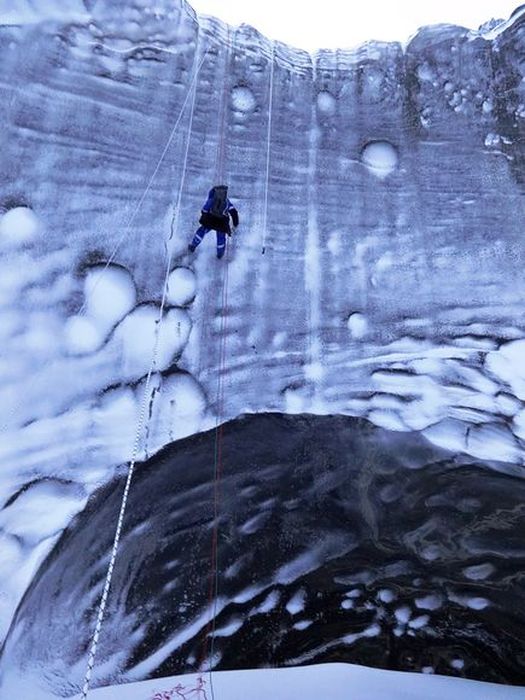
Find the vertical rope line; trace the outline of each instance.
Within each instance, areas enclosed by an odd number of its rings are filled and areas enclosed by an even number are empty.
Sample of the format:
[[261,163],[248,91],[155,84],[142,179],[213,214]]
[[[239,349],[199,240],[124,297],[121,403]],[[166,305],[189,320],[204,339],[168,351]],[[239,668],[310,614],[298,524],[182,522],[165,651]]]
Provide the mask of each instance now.
[[[215,457],[214,515],[215,542],[214,557],[213,596],[211,641],[209,671],[210,685],[212,700],[215,698],[212,671],[212,666],[215,650],[215,637],[219,587],[219,554],[218,550],[220,507],[222,468],[222,436],[223,428],[222,423],[224,391],[225,355],[227,314],[227,293],[229,273],[228,251],[230,247],[228,243],[225,253],[222,292],[222,313],[220,333],[219,360],[217,383],[217,412],[215,436]],[[228,84],[225,79],[224,84],[221,125],[220,177],[224,180],[225,170],[225,163],[227,95]],[[228,26],[227,36],[228,60],[232,50],[232,45]]]
[[[162,163],[173,140],[176,131],[180,123],[186,106],[190,97],[192,89],[196,87],[195,80],[210,49],[207,49],[200,63],[198,68],[191,81],[179,115],[171,132],[162,153],[142,195],[132,214],[124,228],[124,231],[114,248],[103,268],[98,274],[92,287],[86,292],[84,301],[76,313],[80,315],[85,311],[89,298],[93,295],[99,284],[102,277],[114,259],[119,249],[130,230],[132,224],[149,191]],[[25,401],[19,401],[11,410],[11,416],[15,413]],[[0,427],[0,433],[7,431],[10,427],[6,423]],[[40,370],[44,370],[53,360],[47,360]]]
[[216,622],[218,607],[219,577],[218,546],[218,534],[220,510],[221,488],[220,490],[223,469],[222,450],[223,427],[222,423],[224,410],[224,377],[226,370],[226,357],[228,302],[228,285],[229,279],[228,252],[226,252],[226,262],[223,281],[222,296],[221,341],[220,351],[219,370],[217,383],[218,408],[217,413],[215,437],[215,478],[214,501],[215,528],[216,532],[215,545],[214,597],[212,615],[212,627],[209,674],[212,697],[214,697],[211,663],[213,659],[215,650],[215,640]]
[[[220,426],[222,413],[222,379],[225,354],[224,350],[226,319],[225,296],[228,277],[228,252],[229,246],[227,244],[225,258],[223,263],[225,267],[222,286],[221,305],[222,316],[221,321],[219,349],[219,363],[217,379],[217,413],[215,435],[213,478],[213,523],[211,543],[209,582],[208,583],[208,602],[210,615],[204,631],[204,637],[199,668],[205,663],[209,648],[209,637],[211,641],[208,668],[209,680],[212,700],[215,696],[213,682],[212,670],[215,641],[216,618],[217,614],[219,574],[218,569],[218,523],[220,507],[220,480],[222,472],[222,452],[221,448],[222,430]],[[222,178],[224,174],[226,117],[226,105],[228,84],[225,78],[223,86],[219,117],[219,141],[216,156],[215,169],[217,178]],[[227,66],[231,49],[229,27],[227,27]]]
[[[85,700],[88,694],[99,640],[103,622],[121,536],[124,517],[137,458],[146,421],[146,413],[151,400],[150,393],[151,378],[156,364],[162,323],[167,295],[168,281],[173,253],[170,252],[167,259],[163,290],[159,313],[156,323],[154,345],[151,362],[147,374],[134,442],[116,528],[109,565],[107,571],[102,595],[97,614],[95,629],[91,642],[88,658],[88,663],[81,694],[81,700]],[[193,122],[193,110],[189,121],[186,148],[177,201],[177,206],[180,207],[187,166],[187,162]],[[195,71],[192,82],[193,88],[192,111],[195,106],[196,78],[204,60],[206,53]],[[195,57],[198,55],[198,40]],[[172,225],[170,239],[174,230]],[[179,212],[177,212],[176,219],[178,220]]]
[[[154,170],[146,186],[125,227],[123,232],[95,282],[89,294],[93,294],[96,289],[100,279],[114,259],[124,240],[131,228],[131,226],[137,215],[148,193],[169,149],[181,120],[195,84],[197,76],[206,56],[205,53],[198,68],[195,72],[190,83],[189,88],[177,119],[172,129]],[[87,303],[85,299],[77,314],[82,314],[85,309]]]
[[275,58],[275,41],[272,41],[271,63],[270,70],[269,97],[268,122],[267,135],[266,163],[264,204],[263,215],[263,222],[262,226],[263,230],[262,241],[262,254],[265,254],[267,232],[268,210],[269,181],[270,171],[271,138],[272,132],[273,98],[274,72]]

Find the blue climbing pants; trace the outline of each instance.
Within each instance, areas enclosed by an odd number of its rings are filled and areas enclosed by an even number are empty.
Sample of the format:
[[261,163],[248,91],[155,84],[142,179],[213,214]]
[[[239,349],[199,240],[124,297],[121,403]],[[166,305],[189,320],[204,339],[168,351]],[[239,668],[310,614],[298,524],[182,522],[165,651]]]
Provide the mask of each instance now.
[[[224,232],[216,231],[217,243],[217,256],[219,259],[222,258],[225,252],[226,244],[226,235]],[[201,226],[195,233],[191,243],[191,245],[195,248],[201,243],[205,235],[214,229],[205,228],[204,226]]]

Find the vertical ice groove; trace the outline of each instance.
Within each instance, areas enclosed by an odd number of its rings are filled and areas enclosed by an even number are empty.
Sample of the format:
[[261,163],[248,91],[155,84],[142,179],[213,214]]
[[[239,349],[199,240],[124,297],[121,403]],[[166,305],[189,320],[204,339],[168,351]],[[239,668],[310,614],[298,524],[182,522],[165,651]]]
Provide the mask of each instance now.
[[[313,407],[322,399],[322,385],[323,365],[321,335],[321,298],[322,278],[320,240],[318,219],[319,215],[318,206],[318,187],[321,176],[318,170],[319,132],[314,100],[312,100],[311,117],[309,136],[309,155],[307,175],[308,221],[304,260],[304,277],[306,297],[308,301],[308,345],[305,372],[306,379],[313,384]],[[313,70],[312,83],[316,85],[316,69],[317,63],[315,60],[312,65]]]

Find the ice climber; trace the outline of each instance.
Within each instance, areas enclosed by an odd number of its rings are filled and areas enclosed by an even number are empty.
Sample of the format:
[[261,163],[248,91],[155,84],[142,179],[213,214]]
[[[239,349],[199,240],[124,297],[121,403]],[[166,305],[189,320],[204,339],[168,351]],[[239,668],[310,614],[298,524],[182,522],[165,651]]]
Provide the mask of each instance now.
[[194,252],[196,248],[201,242],[206,234],[212,230],[216,230],[217,244],[217,258],[221,259],[224,255],[226,247],[226,235],[231,236],[231,231],[229,217],[231,217],[235,229],[239,224],[239,216],[236,209],[228,198],[228,187],[224,185],[220,185],[212,188],[202,209],[199,221],[201,225],[195,233],[191,243],[189,244],[188,249],[190,252]]

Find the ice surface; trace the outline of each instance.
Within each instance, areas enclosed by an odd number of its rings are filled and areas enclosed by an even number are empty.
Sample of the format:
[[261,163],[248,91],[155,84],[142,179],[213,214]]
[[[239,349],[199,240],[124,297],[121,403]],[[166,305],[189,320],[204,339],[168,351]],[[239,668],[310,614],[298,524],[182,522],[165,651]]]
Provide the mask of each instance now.
[[[415,431],[451,451],[523,466],[525,382],[522,253],[524,133],[523,10],[498,27],[477,33],[446,25],[421,30],[407,45],[371,43],[351,51],[309,54],[271,43],[246,25],[231,31],[215,19],[198,19],[186,3],[159,0],[154,9],[134,0],[108,2],[8,0],[0,14],[0,111],[2,115],[0,222],[0,390],[2,539],[7,553],[0,571],[2,629],[6,629],[36,565],[53,546],[54,538],[94,490],[110,480],[131,455],[144,383],[158,338],[147,432],[142,438],[139,457],[150,455],[172,441],[244,412],[279,411],[358,415],[400,434]],[[227,180],[243,224],[229,244],[228,258],[218,264],[208,239],[190,261],[183,254],[208,188],[218,178]],[[304,554],[281,570],[282,581],[294,580],[327,554],[322,548]],[[164,313],[158,322],[168,249],[174,252]],[[195,102],[190,99],[192,74],[200,65]],[[437,559],[440,550],[430,544],[421,555]],[[58,506],[48,515],[39,494]],[[35,523],[25,523],[25,505],[35,512]],[[247,521],[247,538],[263,520]],[[226,265],[228,270],[227,304],[222,299]]]
[[399,623],[406,624],[410,620],[411,614],[411,609],[407,606],[401,606],[395,610],[395,616]]
[[[214,651],[220,653],[222,667],[236,665],[239,648],[246,667],[254,667],[270,653],[273,665],[330,661],[337,654],[349,661],[364,659],[375,667],[388,664],[392,647],[411,650],[410,658],[400,657],[396,667],[411,671],[431,664],[436,673],[451,673],[449,654],[462,654],[469,678],[507,682],[521,678],[519,655],[523,626],[521,588],[508,598],[509,577],[522,570],[524,556],[521,538],[525,481],[465,455],[451,454],[430,445],[419,435],[392,434],[358,419],[341,416],[286,416],[278,414],[253,414],[224,424],[221,448],[224,458],[218,543],[219,594]],[[141,673],[190,672],[196,665],[203,637],[208,638],[210,551],[214,518],[214,453],[217,433],[214,429],[176,442],[137,467],[129,499],[104,635],[99,650],[104,662],[97,671],[96,683],[145,678]],[[95,493],[36,578],[20,606],[0,660],[0,678],[23,675],[24,668],[46,668],[45,681],[58,690],[61,678],[73,687],[80,682],[82,670],[77,649],[86,647],[92,625],[82,625],[72,634],[63,633],[72,608],[79,619],[92,618],[114,532],[112,526],[121,500],[125,473]],[[265,524],[246,533],[243,526],[258,513],[266,514]],[[268,458],[267,435],[279,446],[279,459]],[[490,579],[466,577],[483,573],[474,567],[492,563]],[[145,642],[130,643],[129,629],[139,628]],[[378,496],[389,486],[392,497],[387,506]],[[294,623],[306,620],[312,623],[301,631]],[[430,645],[435,650],[432,665],[426,652]],[[53,590],[53,606],[46,603]]]
[[[481,697],[487,700],[514,700],[522,697],[522,689],[446,677],[379,670],[348,664],[326,664],[298,668],[214,672],[211,679],[208,673],[200,677],[195,674],[154,679],[137,683],[129,683],[92,690],[89,694],[98,700],[153,700],[157,698],[198,697],[196,690],[200,685],[209,693],[209,684],[213,682],[214,694],[218,700],[245,700],[248,696],[253,700],[263,700],[268,697],[277,697],[281,700],[316,700],[319,696],[320,689],[333,700],[347,700],[349,694],[365,696],[371,700],[438,700],[445,696],[451,700],[477,700]],[[38,692],[38,686],[33,682],[20,680],[9,689],[13,698],[18,694],[28,695],[38,700],[53,700],[50,696]]]
[[293,596],[286,604],[286,608],[290,614],[294,615],[304,610],[305,598],[305,592],[302,590],[298,590]]
[[11,503],[0,512],[0,528],[7,534],[17,538],[24,545],[35,545],[48,538],[61,532],[75,514],[85,505],[86,499],[82,489],[66,483],[43,481],[31,485],[25,490]]
[[178,306],[184,306],[190,303],[195,298],[197,284],[194,273],[191,269],[184,267],[178,267],[170,273],[168,281],[168,293],[167,298],[169,303]]
[[410,620],[408,623],[409,628],[414,629],[421,629],[427,626],[430,618],[428,615],[421,615]]
[[33,240],[38,234],[41,227],[39,220],[33,211],[27,207],[15,207],[10,209],[0,217],[0,249],[5,249],[11,246],[20,246]]
[[379,593],[379,600],[384,603],[390,603],[394,601],[396,597],[394,592],[392,590],[386,589],[382,589]]
[[398,164],[398,155],[396,149],[391,143],[384,141],[373,141],[365,146],[361,154],[363,162],[369,171],[381,179],[385,178],[395,170]]
[[437,595],[430,595],[420,598],[416,598],[415,603],[417,608],[427,610],[437,610],[442,606],[443,602],[441,597]]
[[92,317],[95,321],[106,333],[111,329],[129,312],[133,309],[136,303],[136,290],[134,282],[128,271],[113,265],[114,266],[95,266],[87,272],[84,282],[84,294],[86,313],[88,317]]

